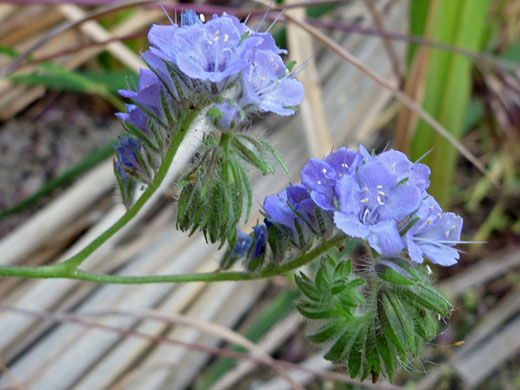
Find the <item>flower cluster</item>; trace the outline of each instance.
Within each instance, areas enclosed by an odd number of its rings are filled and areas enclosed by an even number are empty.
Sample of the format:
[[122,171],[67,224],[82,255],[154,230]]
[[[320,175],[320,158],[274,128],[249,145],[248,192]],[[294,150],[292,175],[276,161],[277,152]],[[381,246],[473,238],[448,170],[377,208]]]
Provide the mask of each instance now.
[[[175,135],[181,131],[182,124],[195,112],[203,116],[202,124],[204,132],[210,133],[217,127],[220,131],[242,130],[250,113],[271,112],[286,116],[294,114],[295,108],[303,100],[303,87],[293,76],[292,65],[286,66],[280,54],[287,53],[277,47],[271,33],[254,31],[229,14],[215,15],[207,23],[193,11],[189,10],[181,14],[181,25],[153,25],[147,36],[152,47],[141,55],[149,69],[141,69],[138,84],[134,89],[121,90],[120,94],[131,102],[127,106],[127,112],[116,114],[127,133],[116,147],[115,171],[125,205],[129,207],[134,203],[133,194],[137,182],[149,184],[156,176]],[[246,155],[253,148],[247,147]]]
[[[274,225],[286,236],[293,246],[302,247],[316,236],[324,235],[339,230],[348,236],[365,240],[375,252],[383,256],[396,256],[405,251],[413,262],[422,263],[425,257],[433,263],[447,266],[455,264],[460,255],[454,247],[460,240],[463,219],[452,212],[443,212],[438,203],[426,191],[429,186],[429,169],[426,165],[412,162],[401,152],[390,150],[377,155],[369,152],[362,145],[358,153],[343,147],[323,159],[312,158],[301,171],[301,184],[291,185],[277,194],[268,196],[264,202],[267,228]],[[262,242],[253,238],[253,242]]]

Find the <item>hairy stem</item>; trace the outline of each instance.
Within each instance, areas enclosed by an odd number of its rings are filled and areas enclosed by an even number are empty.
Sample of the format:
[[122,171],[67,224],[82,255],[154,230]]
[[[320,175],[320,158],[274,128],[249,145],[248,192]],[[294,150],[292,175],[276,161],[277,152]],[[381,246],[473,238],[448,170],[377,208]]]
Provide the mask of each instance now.
[[81,271],[76,270],[86,258],[96,250],[137,215],[137,214],[159,187],[166,175],[174,158],[192,123],[199,111],[193,110],[186,117],[182,123],[176,130],[169,148],[155,177],[148,187],[138,199],[133,206],[129,208],[125,214],[110,227],[82,250],[62,263],[54,265],[41,267],[10,267],[0,266],[0,276],[13,276],[29,278],[62,278],[71,277]]
[[341,235],[330,238],[308,252],[274,269],[268,269],[260,273],[228,272],[201,273],[170,275],[136,276],[127,276],[98,274],[76,269],[71,272],[68,268],[64,267],[65,263],[50,266],[40,267],[0,267],[0,276],[9,276],[29,278],[62,278],[82,280],[108,284],[131,284],[164,283],[206,282],[233,281],[241,281],[267,278],[283,274],[296,269],[306,264],[325,253],[331,248],[348,238],[342,234]]

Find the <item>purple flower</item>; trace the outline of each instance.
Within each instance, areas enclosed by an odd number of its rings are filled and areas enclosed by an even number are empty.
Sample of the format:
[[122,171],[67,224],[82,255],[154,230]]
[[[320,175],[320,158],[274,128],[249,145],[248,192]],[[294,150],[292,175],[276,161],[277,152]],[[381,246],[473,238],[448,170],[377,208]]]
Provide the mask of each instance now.
[[425,256],[433,263],[445,266],[456,264],[459,257],[459,253],[453,246],[460,242],[460,237],[463,221],[461,217],[451,212],[443,212],[438,204],[429,194],[422,202],[415,216],[420,219],[408,230],[405,236],[406,245],[410,258],[415,262],[422,263]]
[[261,50],[257,50],[254,60],[244,72],[242,79],[243,91],[243,95],[240,101],[241,105],[245,108],[249,106],[253,109],[268,112],[273,112],[285,116],[293,115],[295,112],[293,108],[301,103],[304,94],[303,85],[298,81],[288,75],[287,70],[280,56],[273,51]]
[[242,40],[243,31],[235,18],[224,14],[220,17],[214,15],[213,19],[204,24],[200,23],[189,24],[181,27],[159,26],[152,27],[149,34],[149,41],[153,45],[152,52],[162,58],[172,62],[185,74],[193,79],[206,80],[217,83],[224,81],[241,72],[253,59],[255,47],[262,42],[262,38],[247,38]]
[[186,26],[196,24],[202,24],[202,23],[199,17],[194,10],[185,10],[181,15],[181,24],[182,26]]
[[349,175],[353,173],[359,164],[360,154],[346,148],[342,148],[333,152],[323,160],[312,158],[304,167],[301,173],[301,180],[310,192],[312,198],[321,209],[328,210],[337,210],[338,206],[335,189],[337,181],[345,175]]
[[141,150],[141,146],[140,142],[135,139],[127,137],[121,137],[119,141],[119,145],[114,145],[114,149],[116,150],[117,159],[123,171],[128,173],[135,174],[142,169],[138,156]]
[[254,232],[253,241],[254,242],[251,254],[251,259],[255,259],[259,258],[263,256],[265,252],[267,236],[267,230],[265,225],[258,225],[253,227]]
[[139,78],[138,89],[137,91],[127,90],[119,90],[119,93],[124,97],[131,99],[133,103],[143,111],[147,116],[152,117],[160,123],[163,127],[167,127],[167,119],[163,105],[163,95],[166,100],[166,104],[170,107],[173,106],[171,98],[166,94],[162,94],[163,86],[161,82],[153,71],[146,69],[141,69]]
[[350,236],[367,239],[370,246],[382,255],[397,255],[404,247],[398,228],[398,223],[417,209],[420,203],[420,190],[414,185],[406,182],[400,183],[397,175],[393,172],[381,161],[374,159],[362,165],[353,175],[345,175],[337,182],[336,189],[341,210],[335,212],[334,221],[337,227]]
[[240,121],[240,113],[236,105],[232,104],[228,102],[224,102],[216,105],[216,106],[222,115],[217,121],[218,127],[222,129],[227,129],[234,128]]
[[237,235],[236,242],[231,255],[232,257],[236,257],[238,258],[242,257],[246,255],[252,243],[253,239],[251,236],[245,233],[241,230],[237,228]]
[[263,208],[267,214],[269,222],[278,224],[286,227],[291,234],[292,240],[298,245],[302,245],[295,222],[297,221],[302,232],[304,241],[307,242],[310,238],[312,233],[308,224],[316,225],[316,218],[315,211],[317,206],[310,197],[305,187],[300,184],[294,184],[281,191],[277,194],[266,197],[263,204]]
[[360,153],[366,162],[370,161],[374,159],[382,162],[392,172],[396,174],[399,182],[406,181],[418,187],[422,195],[426,195],[426,189],[430,186],[429,176],[431,172],[429,167],[427,165],[419,163],[412,163],[404,153],[394,150],[389,150],[373,156],[362,146],[360,146]]

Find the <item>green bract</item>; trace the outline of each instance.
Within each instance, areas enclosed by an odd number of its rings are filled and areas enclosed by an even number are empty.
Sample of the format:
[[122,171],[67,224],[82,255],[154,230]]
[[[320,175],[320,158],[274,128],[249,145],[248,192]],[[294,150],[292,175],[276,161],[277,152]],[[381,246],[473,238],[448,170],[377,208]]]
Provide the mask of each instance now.
[[313,280],[301,272],[295,280],[303,295],[295,304],[301,314],[312,320],[311,325],[315,330],[307,337],[313,342],[327,345],[328,350],[324,357],[332,362],[346,366],[352,378],[359,376],[363,381],[370,375],[374,383],[382,373],[392,381],[394,373],[399,367],[407,365],[410,359],[419,358],[424,343],[435,337],[437,332],[437,315],[448,316],[452,306],[431,284],[421,266],[414,265],[404,258],[377,258],[372,268],[356,273],[353,269],[352,260],[335,260],[330,256],[323,258]]

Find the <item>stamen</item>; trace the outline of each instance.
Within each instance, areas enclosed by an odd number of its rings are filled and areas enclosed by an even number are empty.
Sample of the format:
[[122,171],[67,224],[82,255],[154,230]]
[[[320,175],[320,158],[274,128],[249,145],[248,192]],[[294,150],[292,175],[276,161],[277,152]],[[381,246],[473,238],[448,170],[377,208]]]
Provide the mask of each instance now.
[[275,84],[276,86],[280,85],[281,81],[279,80],[278,81],[277,80]]
[[218,36],[220,34],[220,30],[216,30],[215,32],[215,36]]
[[366,203],[370,200],[367,198],[362,199],[360,202],[362,203]]
[[260,81],[265,81],[265,77],[261,76],[263,77],[260,77]]
[[377,188],[378,189],[382,189],[382,185],[378,185]]
[[280,69],[279,68],[279,66],[277,63],[274,68],[276,70]]
[[448,238],[449,238],[450,231],[449,230],[445,232],[445,237]]
[[365,187],[364,190],[365,192],[369,192],[369,191],[368,187]]
[[289,73],[289,69],[286,68],[285,71],[286,75],[289,75],[290,71]]
[[438,219],[442,219],[440,218],[442,217],[440,213],[437,213],[437,214]]
[[225,34],[224,37],[224,42],[227,42],[229,38],[228,34]]
[[382,200],[379,198],[381,197],[377,196],[377,200],[379,205],[384,205],[384,203],[380,201]]
[[205,22],[205,18],[204,14],[201,13],[199,16],[200,20],[204,23]]
[[344,164],[341,164],[341,166],[348,169],[349,167],[346,163],[342,163]]
[[214,41],[218,41],[219,40],[219,36],[215,36]]
[[270,60],[270,64],[272,64],[274,60],[274,58],[271,58]]
[[378,194],[384,196],[386,196],[384,192],[380,191],[378,191]]
[[456,228],[455,224],[454,226],[453,224],[450,229],[451,230],[455,230]]
[[317,182],[318,185],[321,185],[321,181],[319,179]]
[[324,167],[322,170],[322,174],[323,172],[325,174],[327,171]]
[[432,271],[429,265],[426,265],[426,270],[428,275],[431,275],[432,273]]
[[428,218],[426,222],[428,224],[426,225],[431,225],[431,223],[432,223],[430,219]]
[[209,41],[208,39],[208,44],[211,45],[213,44],[213,41]]

